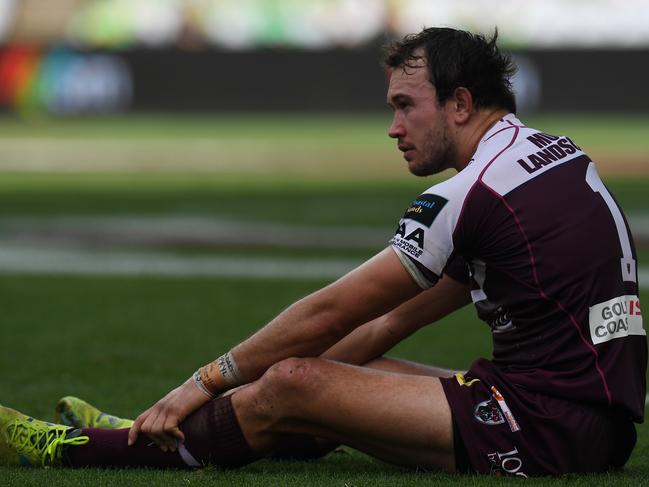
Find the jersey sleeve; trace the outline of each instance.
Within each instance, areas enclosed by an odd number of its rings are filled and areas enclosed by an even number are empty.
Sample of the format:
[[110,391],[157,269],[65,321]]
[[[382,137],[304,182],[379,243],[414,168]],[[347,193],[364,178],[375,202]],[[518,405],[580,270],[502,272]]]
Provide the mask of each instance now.
[[444,271],[444,274],[459,282],[467,285],[471,283],[471,278],[467,261],[463,257],[456,255],[450,259]]
[[[401,219],[395,235],[389,242],[395,251],[406,269],[418,285],[424,289],[432,287],[444,272],[454,252],[453,233],[461,211],[465,193],[452,178],[435,186],[414,200]],[[458,267],[452,266],[453,275],[459,275],[456,271]]]

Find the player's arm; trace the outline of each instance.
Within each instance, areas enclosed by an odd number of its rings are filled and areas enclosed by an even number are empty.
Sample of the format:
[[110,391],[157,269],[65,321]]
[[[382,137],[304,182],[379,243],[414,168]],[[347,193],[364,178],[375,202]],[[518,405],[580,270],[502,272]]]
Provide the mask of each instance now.
[[452,312],[464,306],[470,302],[470,286],[445,275],[438,282],[435,286],[423,292],[389,312],[357,328],[322,354],[321,357],[347,363],[361,365],[381,356],[398,343],[425,325],[438,321]]
[[219,393],[238,385],[256,380],[272,365],[286,358],[297,356],[305,357],[318,356],[357,327],[373,320],[420,293],[421,289],[414,281],[392,249],[387,248],[376,256],[330,285],[293,304],[263,328],[216,361],[202,368],[182,385],[172,391],[137,418],[129,434],[129,444],[133,444],[141,430],[146,433],[164,450],[175,449],[176,441],[185,439],[177,424],[210,399],[209,395]]
[[231,351],[242,373],[245,382],[256,380],[272,365],[286,358],[297,356],[319,356],[362,324],[371,322],[421,292],[392,249],[388,248],[361,266],[332,284],[293,304],[267,325]]

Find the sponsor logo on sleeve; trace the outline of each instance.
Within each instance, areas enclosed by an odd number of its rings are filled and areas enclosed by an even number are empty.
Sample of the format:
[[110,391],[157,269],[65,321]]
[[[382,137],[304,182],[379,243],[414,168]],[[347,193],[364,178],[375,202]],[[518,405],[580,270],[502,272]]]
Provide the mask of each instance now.
[[394,237],[390,240],[390,244],[398,248],[409,255],[417,259],[421,257],[423,253],[424,243],[424,230],[418,227],[413,229],[408,229],[406,223],[402,221],[399,226]]
[[446,204],[448,200],[440,196],[432,194],[421,194],[410,206],[406,211],[403,218],[416,221],[428,227],[430,227],[439,213]]
[[596,344],[607,342],[614,339],[626,337],[630,335],[646,335],[643,324],[639,299],[637,295],[624,295],[595,305],[589,308],[589,324],[592,342]]
[[411,243],[408,242],[402,239],[397,237],[393,237],[389,243],[402,251],[407,254],[417,259],[421,258],[423,253],[423,249],[419,248]]

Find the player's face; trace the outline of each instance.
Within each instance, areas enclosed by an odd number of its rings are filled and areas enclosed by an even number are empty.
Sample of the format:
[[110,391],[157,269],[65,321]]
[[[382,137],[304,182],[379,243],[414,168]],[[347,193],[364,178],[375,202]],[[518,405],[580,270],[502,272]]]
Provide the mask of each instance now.
[[398,140],[398,146],[407,162],[410,172],[418,176],[424,176],[434,174],[454,166],[457,153],[443,105],[438,104],[435,89],[429,81],[423,61],[419,67],[403,69],[399,68],[393,69],[391,73],[387,97],[388,103],[393,110],[393,120],[388,132],[389,136]]

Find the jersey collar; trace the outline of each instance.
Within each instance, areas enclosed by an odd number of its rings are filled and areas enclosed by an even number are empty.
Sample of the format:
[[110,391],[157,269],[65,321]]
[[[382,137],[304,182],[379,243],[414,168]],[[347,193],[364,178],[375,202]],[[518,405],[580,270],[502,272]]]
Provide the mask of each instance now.
[[521,121],[512,113],[508,113],[508,114],[504,116],[493,124],[493,125],[484,135],[481,140],[481,144],[487,141],[494,135],[505,128],[510,127],[518,126],[519,127],[524,127]]

